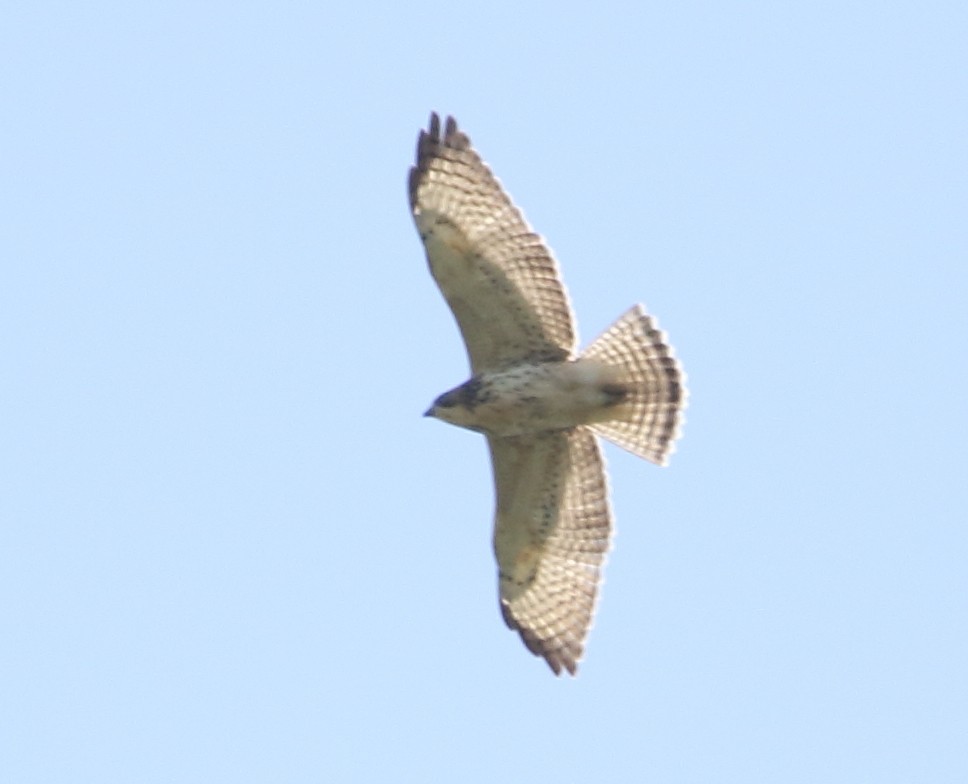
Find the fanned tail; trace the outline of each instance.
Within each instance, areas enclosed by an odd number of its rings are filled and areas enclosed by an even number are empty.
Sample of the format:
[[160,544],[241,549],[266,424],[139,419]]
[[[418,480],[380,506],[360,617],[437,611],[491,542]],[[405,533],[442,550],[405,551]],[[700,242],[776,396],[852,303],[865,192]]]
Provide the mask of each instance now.
[[640,305],[636,305],[624,314],[604,333],[582,353],[581,358],[594,359],[618,370],[618,380],[623,398],[614,408],[615,418],[594,423],[591,427],[598,434],[636,455],[660,465],[666,465],[678,435],[686,400],[685,377],[664,334]]

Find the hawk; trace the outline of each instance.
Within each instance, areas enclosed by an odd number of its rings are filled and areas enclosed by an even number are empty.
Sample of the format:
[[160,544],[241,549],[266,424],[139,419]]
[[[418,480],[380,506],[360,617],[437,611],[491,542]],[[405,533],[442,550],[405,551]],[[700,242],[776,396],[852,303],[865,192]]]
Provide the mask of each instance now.
[[466,345],[472,376],[467,382],[439,396],[425,414],[486,435],[491,456],[496,494],[496,516],[493,541],[498,566],[500,608],[506,625],[519,633],[528,650],[544,659],[557,676],[564,670],[575,676],[592,619],[612,525],[604,463],[597,436],[602,436],[640,457],[664,466],[677,438],[685,397],[684,376],[663,333],[641,306],[633,306],[584,351],[578,354],[575,320],[552,253],[539,235],[535,234],[452,117],[442,126],[436,113],[431,115],[428,129],[419,133],[415,164],[409,173],[409,202],[433,276],[452,311]]

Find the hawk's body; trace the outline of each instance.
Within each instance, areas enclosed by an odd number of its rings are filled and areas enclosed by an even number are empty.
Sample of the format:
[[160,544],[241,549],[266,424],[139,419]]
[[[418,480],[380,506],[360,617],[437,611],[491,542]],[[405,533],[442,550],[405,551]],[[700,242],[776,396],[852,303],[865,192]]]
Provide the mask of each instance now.
[[583,353],[577,355],[574,319],[553,257],[541,238],[533,232],[450,117],[441,136],[438,116],[432,115],[429,131],[421,132],[409,183],[411,207],[434,276],[460,325],[474,375],[468,382],[439,397],[427,414],[486,434],[491,452],[497,500],[494,542],[498,565],[502,615],[534,654],[543,656],[557,674],[564,668],[574,675],[590,625],[611,527],[603,461],[595,432],[653,462],[664,464],[677,434],[684,398],[682,374],[663,336],[640,306],[633,307]]

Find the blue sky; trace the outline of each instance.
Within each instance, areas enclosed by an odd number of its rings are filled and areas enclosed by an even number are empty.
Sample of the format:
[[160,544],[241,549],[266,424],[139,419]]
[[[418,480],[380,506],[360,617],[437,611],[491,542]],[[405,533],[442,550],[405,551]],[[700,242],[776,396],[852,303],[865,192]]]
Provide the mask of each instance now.
[[[965,395],[968,279],[968,11],[963,3],[846,3],[393,4],[9,4],[0,14],[0,445],[0,779],[12,782],[514,781],[809,782],[968,781],[968,469]],[[420,417],[430,400],[468,375],[458,331],[430,277],[407,209],[404,184],[417,133],[432,109],[455,115],[559,259],[586,343],[637,300],[659,317],[689,374],[690,406],[681,446],[666,470],[607,447],[618,532],[587,654],[578,679],[556,679],[500,622],[490,541],[493,497],[485,447],[481,437]]]

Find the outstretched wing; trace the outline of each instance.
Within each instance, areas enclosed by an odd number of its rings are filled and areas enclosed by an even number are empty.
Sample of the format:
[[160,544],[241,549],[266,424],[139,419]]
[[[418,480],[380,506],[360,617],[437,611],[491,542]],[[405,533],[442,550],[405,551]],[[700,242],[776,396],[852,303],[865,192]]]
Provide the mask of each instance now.
[[499,569],[500,604],[506,624],[519,632],[529,651],[545,659],[556,675],[565,669],[574,676],[590,626],[605,556],[609,546],[611,520],[603,461],[597,440],[589,430],[582,428],[509,438],[489,438],[496,488],[497,504],[494,543]]
[[573,315],[554,258],[540,236],[533,231],[452,118],[447,118],[442,135],[438,116],[432,113],[428,130],[419,134],[415,166],[410,170],[409,193],[412,213],[427,254],[430,269],[455,316],[465,341],[473,373],[494,369],[527,359],[551,361],[573,357],[576,346]]

